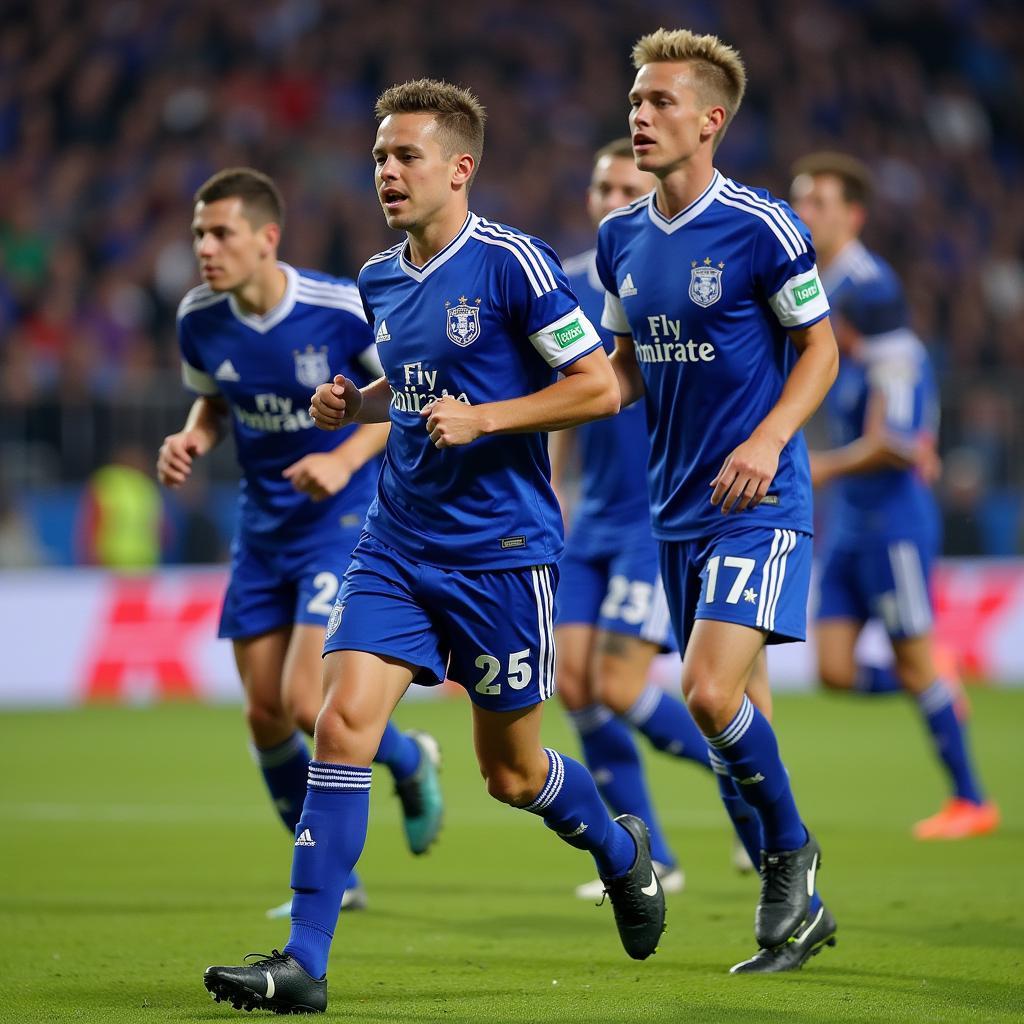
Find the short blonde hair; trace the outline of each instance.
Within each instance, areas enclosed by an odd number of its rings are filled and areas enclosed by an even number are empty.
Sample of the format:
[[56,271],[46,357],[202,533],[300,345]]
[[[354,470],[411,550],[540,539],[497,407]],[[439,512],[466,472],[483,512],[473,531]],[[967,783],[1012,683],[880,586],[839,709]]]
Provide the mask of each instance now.
[[437,124],[438,138],[446,157],[458,152],[467,152],[475,159],[474,178],[481,161],[484,145],[485,108],[471,91],[441,80],[423,78],[391,86],[378,97],[375,107],[375,114],[379,122],[392,114],[409,113],[424,113],[433,115]]
[[633,47],[632,56],[634,65],[638,70],[647,64],[684,62],[693,65],[701,102],[724,106],[726,118],[714,141],[716,149],[741,104],[746,89],[746,71],[739,52],[713,35],[698,35],[686,29],[669,30],[661,28],[640,38]]

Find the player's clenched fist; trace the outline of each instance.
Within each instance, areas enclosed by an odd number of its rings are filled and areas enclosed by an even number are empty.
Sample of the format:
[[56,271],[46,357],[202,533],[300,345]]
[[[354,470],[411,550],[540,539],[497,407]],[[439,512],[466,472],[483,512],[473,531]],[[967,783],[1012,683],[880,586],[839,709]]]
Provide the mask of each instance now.
[[355,421],[362,404],[362,395],[353,381],[341,375],[336,375],[332,381],[319,386],[312,397],[309,413],[316,426],[325,430],[336,430]]
[[174,488],[183,485],[191,472],[193,459],[205,453],[206,448],[202,434],[197,431],[182,431],[166,437],[159,450],[157,462],[157,475],[160,483],[165,486]]
[[483,431],[480,421],[479,410],[451,396],[446,395],[437,401],[431,403],[421,411],[421,416],[426,418],[426,429],[434,445],[439,449],[468,444],[480,437]]

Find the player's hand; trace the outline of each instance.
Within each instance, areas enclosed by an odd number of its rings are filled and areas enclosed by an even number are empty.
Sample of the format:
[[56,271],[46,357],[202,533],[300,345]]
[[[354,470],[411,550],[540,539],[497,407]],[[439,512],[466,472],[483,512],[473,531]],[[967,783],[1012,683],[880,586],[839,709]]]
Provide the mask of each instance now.
[[315,502],[321,501],[336,494],[349,484],[352,474],[352,470],[348,463],[334,452],[310,453],[283,470],[282,476],[290,481],[297,491],[307,494]]
[[422,410],[420,415],[426,418],[426,429],[434,445],[439,449],[469,444],[482,435],[483,431],[479,409],[447,395],[431,403]]
[[355,421],[362,406],[362,395],[354,382],[341,375],[336,375],[332,381],[319,386],[312,396],[309,414],[318,428],[326,430],[336,430]]
[[915,466],[920,477],[924,483],[930,486],[935,484],[941,476],[942,470],[942,460],[936,448],[934,438],[923,436],[919,439],[916,452]]
[[777,471],[781,448],[776,441],[755,434],[730,453],[719,472],[710,485],[713,489],[711,500],[712,505],[721,505],[722,514],[756,507],[765,496]]
[[159,450],[156,467],[159,482],[166,487],[177,488],[185,483],[190,474],[194,458],[204,454],[205,450],[202,435],[196,431],[182,431],[166,437]]

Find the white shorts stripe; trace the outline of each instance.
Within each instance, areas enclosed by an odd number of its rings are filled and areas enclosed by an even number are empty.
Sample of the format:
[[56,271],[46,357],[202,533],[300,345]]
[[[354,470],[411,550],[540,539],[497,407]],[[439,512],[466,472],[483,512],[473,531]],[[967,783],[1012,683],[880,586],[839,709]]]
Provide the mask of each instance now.
[[895,583],[897,608],[901,630],[909,636],[917,636],[928,632],[932,625],[930,603],[919,554],[916,545],[908,541],[900,541],[889,546],[889,557]]
[[765,628],[764,622],[769,603],[769,596],[770,580],[775,560],[782,542],[782,531],[775,528],[773,538],[772,547],[763,567],[756,619],[756,627]]
[[796,536],[793,530],[782,530],[783,537],[778,559],[773,575],[776,577],[773,583],[772,592],[766,616],[766,629],[775,630],[775,615],[781,593],[786,571],[788,555],[796,546]]

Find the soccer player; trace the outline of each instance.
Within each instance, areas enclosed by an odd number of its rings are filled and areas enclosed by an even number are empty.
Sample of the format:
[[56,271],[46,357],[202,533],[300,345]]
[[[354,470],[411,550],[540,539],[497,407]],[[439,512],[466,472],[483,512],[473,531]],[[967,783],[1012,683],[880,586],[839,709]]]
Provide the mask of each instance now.
[[682,659],[683,690],[689,709],[709,742],[729,812],[742,800],[755,808],[762,829],[761,894],[755,917],[758,952],[733,972],[769,972],[798,968],[811,954],[834,942],[835,922],[815,890],[821,851],[801,819],[769,719],[757,704],[768,707],[765,644],[804,640],[811,557],[811,493],[807,452],[800,428],[820,403],[835,377],[838,355],[807,231],[784,202],[728,179],[713,166],[713,153],[743,97],[746,73],[738,53],[713,36],[661,29],[638,40],[632,52],[637,75],[629,95],[631,136],[637,166],[659,179],[655,192],[608,216],[599,229],[597,269],[607,293],[603,323],[617,335],[613,360],[625,405],[644,398],[651,442],[649,476],[654,534],[659,541],[661,574]]
[[[179,487],[188,479],[194,461],[218,444],[230,418],[243,479],[240,486],[238,531],[233,544],[231,574],[218,634],[231,639],[245,695],[245,712],[254,756],[280,818],[293,835],[305,794],[309,753],[302,732],[312,734],[320,699],[320,659],[326,625],[370,499],[387,427],[349,427],[334,438],[314,429],[307,410],[310,391],[338,371],[368,380],[380,372],[372,337],[354,283],[277,262],[277,252],[285,212],[275,182],[256,170],[235,167],[217,173],[197,190],[192,225],[195,251],[204,283],[188,292],[180,305],[177,318],[184,384],[197,395],[182,430],[166,438],[158,454],[157,473],[164,486]],[[390,768],[402,803],[407,840],[414,854],[425,852],[441,828],[442,806],[437,777],[438,744],[426,734],[402,732],[388,724],[376,759]],[[354,875],[345,889],[345,907],[364,907],[366,895]],[[287,905],[269,913],[287,916]]]
[[[833,487],[831,531],[823,560],[816,628],[819,675],[829,689],[876,694],[904,690],[914,697],[933,742],[935,754],[949,777],[951,797],[937,814],[914,825],[918,839],[955,839],[989,833],[999,825],[998,808],[985,798],[968,750],[965,726],[956,713],[956,687],[938,671],[932,635],[930,572],[940,544],[940,521],[936,503],[919,466],[923,454],[932,470],[938,421],[936,385],[926,349],[911,328],[902,288],[891,267],[860,242],[871,190],[870,172],[860,161],[844,154],[820,151],[795,164],[792,195],[795,208],[811,230],[841,349],[839,378],[826,403],[838,447],[811,454],[812,482]],[[855,645],[867,619],[878,618],[887,630],[895,658],[892,668],[858,664]]]
[[311,410],[319,427],[392,421],[379,487],[331,618],[325,646],[325,701],[316,724],[314,760],[294,854],[292,928],[285,950],[245,967],[210,967],[203,981],[217,999],[284,1012],[325,1009],[327,963],[345,876],[359,857],[365,838],[373,751],[391,711],[413,681],[436,683],[446,676],[465,687],[472,702],[475,751],[488,791],[495,798],[538,815],[565,843],[592,853],[609,895],[626,953],[639,960],[653,954],[664,925],[664,894],[652,866],[646,826],[631,814],[612,821],[586,768],[540,743],[541,703],[554,692],[553,598],[562,543],[561,514],[551,487],[544,433],[618,412],[616,380],[596,331],[578,305],[557,259],[544,242],[470,213],[467,195],[483,150],[484,110],[472,93],[446,83],[421,80],[391,87],[377,100],[376,184],[387,223],[407,238],[366,262],[357,280],[386,375],[361,390],[343,375],[316,389]]
[[[657,820],[630,724],[660,750],[710,768],[707,743],[682,702],[647,682],[651,662],[658,651],[674,649],[667,607],[659,576],[657,547],[651,533],[646,474],[648,443],[643,407],[638,403],[614,417],[551,435],[552,480],[557,490],[567,464],[578,451],[581,473],[579,501],[562,559],[556,613],[557,691],[579,736],[588,769],[613,813],[633,813],[648,823],[655,868],[667,893],[682,890],[685,878]],[[611,142],[596,152],[586,206],[595,228],[606,215],[654,189],[657,179],[636,167],[629,137]],[[589,320],[599,323],[605,294],[596,275],[595,248],[564,262],[569,282]],[[576,896],[586,899],[601,898],[601,879],[577,887]],[[607,352],[615,347],[611,333],[600,331]]]

